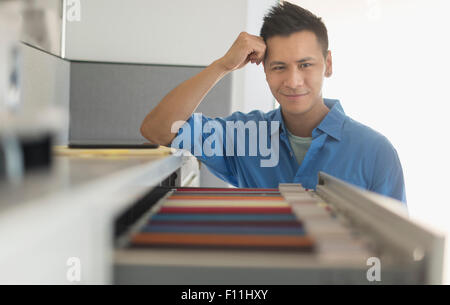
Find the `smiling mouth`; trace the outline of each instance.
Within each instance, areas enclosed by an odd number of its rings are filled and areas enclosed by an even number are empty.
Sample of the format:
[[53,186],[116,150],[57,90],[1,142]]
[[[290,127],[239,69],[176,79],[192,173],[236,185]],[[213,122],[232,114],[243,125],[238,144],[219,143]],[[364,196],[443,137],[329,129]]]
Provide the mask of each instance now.
[[286,98],[291,99],[296,99],[300,98],[309,94],[310,93],[305,93],[301,94],[297,94],[291,95],[283,94]]

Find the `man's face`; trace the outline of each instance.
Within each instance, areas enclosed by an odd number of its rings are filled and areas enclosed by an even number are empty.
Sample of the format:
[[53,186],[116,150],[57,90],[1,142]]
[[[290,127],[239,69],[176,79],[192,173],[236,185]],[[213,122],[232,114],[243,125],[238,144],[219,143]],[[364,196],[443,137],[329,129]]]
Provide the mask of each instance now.
[[267,52],[264,67],[266,78],[272,93],[281,106],[284,113],[296,115],[307,113],[322,101],[322,87],[324,76],[330,77],[332,71],[331,58],[331,53],[328,52],[326,60],[323,56],[322,50],[313,32],[303,31],[294,33],[287,37],[275,36],[266,40]]

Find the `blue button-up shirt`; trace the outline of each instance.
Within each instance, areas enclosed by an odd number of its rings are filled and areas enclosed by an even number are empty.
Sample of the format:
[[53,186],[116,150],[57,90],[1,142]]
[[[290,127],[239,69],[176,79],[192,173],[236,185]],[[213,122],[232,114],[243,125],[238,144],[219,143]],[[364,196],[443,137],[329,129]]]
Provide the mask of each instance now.
[[[395,198],[406,203],[404,180],[401,164],[395,149],[386,137],[374,130],[346,116],[338,100],[324,99],[324,103],[330,110],[321,122],[312,132],[312,143],[303,161],[299,167],[289,142],[286,127],[283,120],[280,108],[266,113],[259,111],[253,111],[247,114],[236,112],[225,118],[210,118],[205,116],[201,116],[201,124],[212,123],[221,125],[226,131],[226,121],[232,122],[241,121],[245,123],[251,121],[258,123],[266,121],[270,129],[270,122],[280,122],[267,133],[267,143],[271,143],[271,137],[279,135],[279,163],[273,167],[261,167],[261,160],[270,158],[261,154],[241,156],[237,154],[230,156],[225,153],[226,142],[231,140],[229,136],[220,135],[221,140],[214,144],[223,146],[223,154],[205,154],[200,147],[209,138],[215,128],[209,128],[210,133],[198,129],[194,132],[195,113],[186,123],[190,129],[190,140],[193,145],[184,145],[186,141],[177,141],[177,148],[186,148],[208,167],[216,176],[237,187],[264,188],[277,188],[279,183],[300,183],[306,188],[315,190],[318,180],[318,172],[322,171],[359,187]],[[247,133],[245,139],[246,153],[249,147],[249,138]],[[184,132],[182,127],[177,136]],[[232,141],[238,141],[236,135]]]

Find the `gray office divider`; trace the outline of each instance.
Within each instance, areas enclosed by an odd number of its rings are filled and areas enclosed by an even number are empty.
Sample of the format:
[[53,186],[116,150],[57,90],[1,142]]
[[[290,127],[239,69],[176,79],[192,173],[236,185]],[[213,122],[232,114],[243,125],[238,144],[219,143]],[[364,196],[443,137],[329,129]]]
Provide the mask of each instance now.
[[[157,65],[72,61],[70,71],[70,109],[69,142],[119,141],[137,143],[147,142],[140,134],[139,128],[142,121],[148,112],[172,89],[185,80],[202,71],[202,67]],[[212,117],[229,115],[231,111],[231,92],[232,88],[231,75],[228,75],[217,84],[209,93],[196,111]],[[203,169],[201,173],[201,184],[205,186],[224,186],[219,179],[212,179],[211,174]]]

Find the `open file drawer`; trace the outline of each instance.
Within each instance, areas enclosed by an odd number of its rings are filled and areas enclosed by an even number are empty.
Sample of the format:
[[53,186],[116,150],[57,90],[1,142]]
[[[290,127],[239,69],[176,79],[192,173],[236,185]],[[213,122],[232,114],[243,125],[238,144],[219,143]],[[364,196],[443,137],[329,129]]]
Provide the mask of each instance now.
[[117,240],[115,253],[114,282],[120,284],[351,284],[381,283],[386,284],[404,284],[441,283],[444,245],[444,236],[409,219],[403,207],[395,200],[360,189],[324,173],[320,173],[316,191],[306,190],[298,184],[280,184],[279,190],[284,202],[290,206],[294,215],[300,219],[308,234],[314,241],[314,249],[310,251],[296,251],[280,249],[214,248],[158,247],[133,247],[131,242],[133,238],[169,201],[174,192],[161,190],[157,196],[149,194],[147,199],[157,199],[155,204],[144,212],[135,223],[123,230]]

